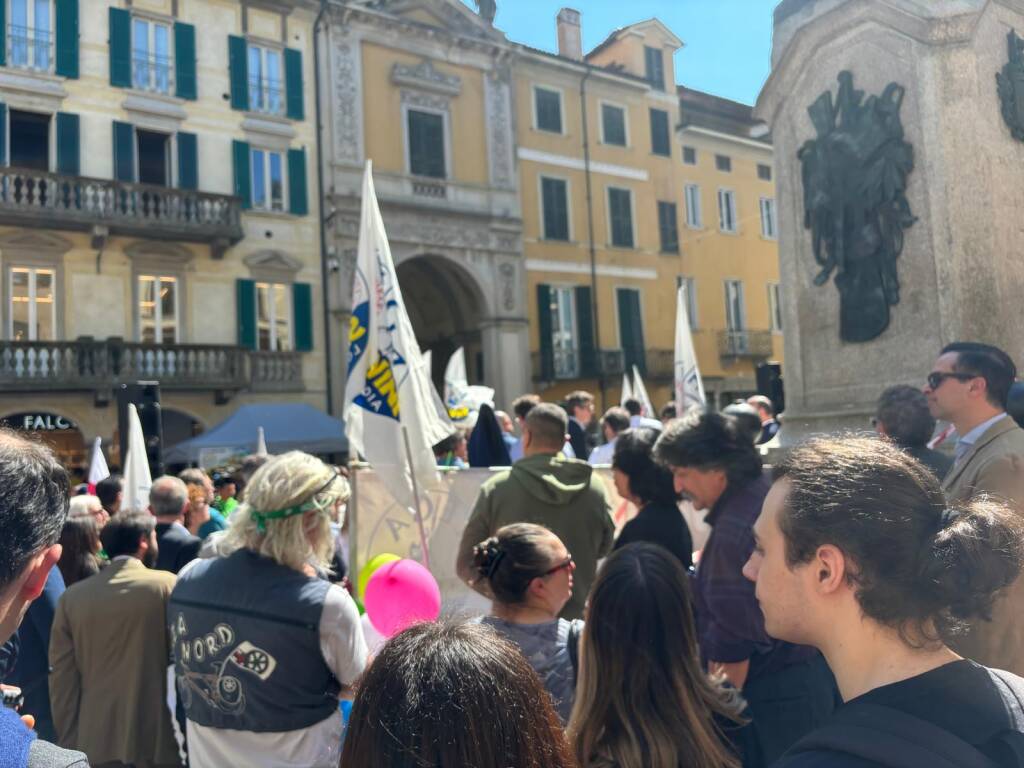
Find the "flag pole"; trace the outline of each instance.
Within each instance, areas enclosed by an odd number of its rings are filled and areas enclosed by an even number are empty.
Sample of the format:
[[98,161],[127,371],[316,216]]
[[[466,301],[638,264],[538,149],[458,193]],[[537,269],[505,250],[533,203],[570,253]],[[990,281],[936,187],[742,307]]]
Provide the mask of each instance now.
[[423,565],[430,570],[429,547],[425,531],[420,501],[419,488],[413,461],[411,447],[408,434],[408,428],[402,424],[402,434],[409,468],[415,506],[415,515],[420,539],[423,561]]

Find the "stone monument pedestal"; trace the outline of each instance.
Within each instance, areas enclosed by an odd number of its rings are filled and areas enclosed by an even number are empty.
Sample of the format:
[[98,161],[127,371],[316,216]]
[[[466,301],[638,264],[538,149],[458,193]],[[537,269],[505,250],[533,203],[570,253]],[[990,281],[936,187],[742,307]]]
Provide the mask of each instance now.
[[[1009,63],[1008,36],[1013,29],[1024,36],[1024,0],[785,0],[776,8],[771,72],[754,113],[770,125],[775,148],[785,340],[786,419],[779,437],[784,447],[815,433],[866,428],[882,389],[897,382],[922,386],[941,347],[954,340],[975,340],[998,345],[1024,366],[1024,142],[1014,137],[1013,118],[1019,114],[1024,138],[1024,71]],[[831,134],[819,124],[831,111],[837,127]],[[839,78],[844,71],[852,76],[845,100]],[[997,88],[997,72],[1012,78]]]

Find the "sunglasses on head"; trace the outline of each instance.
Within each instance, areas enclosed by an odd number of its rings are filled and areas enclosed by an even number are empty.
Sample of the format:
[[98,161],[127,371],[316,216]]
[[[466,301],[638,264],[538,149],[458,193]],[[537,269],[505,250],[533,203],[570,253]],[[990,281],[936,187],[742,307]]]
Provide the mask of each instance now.
[[946,379],[952,378],[962,381],[966,381],[979,377],[975,374],[956,372],[930,372],[926,379],[928,386],[933,390],[938,389]]
[[544,577],[554,574],[561,570],[571,567],[574,563],[573,556],[569,553],[564,560],[555,566],[540,575]]

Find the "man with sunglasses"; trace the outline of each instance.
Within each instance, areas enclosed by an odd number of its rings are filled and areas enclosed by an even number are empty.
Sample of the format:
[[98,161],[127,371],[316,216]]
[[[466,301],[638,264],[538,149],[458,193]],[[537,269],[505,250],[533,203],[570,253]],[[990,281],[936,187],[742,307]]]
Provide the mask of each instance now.
[[[1024,432],[1005,411],[1010,389],[1016,377],[1016,368],[1011,358],[999,348],[976,342],[956,342],[945,347],[936,361],[924,389],[932,416],[953,423],[959,437],[956,444],[954,465],[943,481],[943,489],[951,501],[965,501],[980,494],[988,494],[1012,502],[1018,511],[1024,511]],[[987,666],[1024,675],[1024,583],[1019,578],[995,604],[991,621],[977,621],[955,647],[956,652]]]

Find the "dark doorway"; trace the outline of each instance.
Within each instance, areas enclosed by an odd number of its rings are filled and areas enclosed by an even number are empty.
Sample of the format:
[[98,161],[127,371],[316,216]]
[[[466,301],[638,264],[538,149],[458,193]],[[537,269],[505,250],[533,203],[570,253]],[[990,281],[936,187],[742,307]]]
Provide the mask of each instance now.
[[160,133],[141,130],[137,130],[138,180],[142,183],[163,186],[169,186],[170,182],[169,165],[169,135]]
[[50,115],[14,110],[10,110],[9,117],[10,139],[10,166],[46,172],[50,170]]

